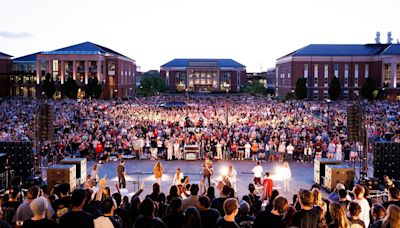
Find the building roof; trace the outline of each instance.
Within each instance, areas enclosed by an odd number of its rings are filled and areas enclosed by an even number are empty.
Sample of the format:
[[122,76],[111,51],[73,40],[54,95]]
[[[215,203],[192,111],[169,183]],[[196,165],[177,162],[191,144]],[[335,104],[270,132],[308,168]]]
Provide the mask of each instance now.
[[106,47],[90,42],[85,42],[83,43],[82,43],[70,46],[55,50],[51,51],[44,52],[41,54],[108,54],[120,56],[127,57],[121,54]]
[[13,62],[36,62],[37,58],[37,55],[43,53],[41,52],[37,52],[35,53],[19,57],[13,59]]
[[400,55],[400,44],[311,44],[286,55],[278,59],[290,56],[364,56],[387,55]]
[[221,67],[240,68],[244,68],[245,66],[237,62],[232,59],[173,59],[173,60],[161,66],[162,67]]
[[382,55],[400,55],[400,44],[393,44],[391,45],[385,49],[382,53]]
[[2,52],[0,52],[0,57],[5,57],[10,58],[14,56],[12,56]]

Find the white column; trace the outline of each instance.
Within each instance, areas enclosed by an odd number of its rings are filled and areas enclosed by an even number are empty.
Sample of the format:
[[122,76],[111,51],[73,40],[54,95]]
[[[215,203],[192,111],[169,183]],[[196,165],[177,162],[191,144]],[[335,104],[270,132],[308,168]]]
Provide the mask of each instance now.
[[97,78],[99,83],[101,83],[101,76],[100,78],[101,74],[101,61],[99,58],[97,61],[97,69],[96,67],[97,71]]
[[391,88],[396,88],[397,71],[397,63],[391,63]]
[[65,82],[64,77],[64,68],[65,70],[64,64],[64,60],[61,60],[60,63],[60,72],[61,84],[64,84],[64,80]]
[[41,74],[41,59],[39,58],[37,59],[36,74],[37,79],[36,77],[36,83],[39,84],[40,84]]
[[76,62],[77,61],[73,60],[73,79],[76,80],[77,80],[76,75],[77,77],[76,72]]
[[84,65],[85,69],[85,84],[88,84],[88,74],[89,76],[88,62],[89,61],[85,60],[85,67]]

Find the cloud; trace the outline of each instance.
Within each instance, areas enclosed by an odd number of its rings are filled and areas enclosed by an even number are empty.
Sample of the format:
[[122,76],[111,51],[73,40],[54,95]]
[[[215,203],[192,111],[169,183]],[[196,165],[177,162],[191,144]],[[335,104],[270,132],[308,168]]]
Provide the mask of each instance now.
[[0,31],[0,37],[10,39],[17,39],[28,38],[34,36],[30,33],[24,32],[12,32],[4,31]]

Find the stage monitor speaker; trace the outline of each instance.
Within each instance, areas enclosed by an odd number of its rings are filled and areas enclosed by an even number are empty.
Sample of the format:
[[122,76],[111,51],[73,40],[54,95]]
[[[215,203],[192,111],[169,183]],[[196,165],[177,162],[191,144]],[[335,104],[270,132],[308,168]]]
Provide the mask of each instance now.
[[314,162],[314,182],[317,184],[322,185],[323,183],[323,179],[325,176],[325,166],[328,165],[339,165],[342,163],[338,160],[323,158],[319,158],[321,159],[315,159]]
[[324,182],[323,186],[329,191],[331,191],[335,188],[338,183],[341,183],[345,185],[348,190],[353,184],[354,176],[354,167],[346,165],[326,165],[325,168],[325,175]]
[[76,181],[76,165],[64,164],[62,165],[53,165],[48,167],[47,170],[47,189],[49,193],[50,193],[53,188],[56,184],[67,183],[69,184],[71,189],[70,188],[71,193],[76,187],[77,186]]
[[66,158],[60,161],[61,164],[71,164],[76,166],[76,178],[78,186],[80,184],[81,184],[85,183],[87,174],[87,162],[86,158]]

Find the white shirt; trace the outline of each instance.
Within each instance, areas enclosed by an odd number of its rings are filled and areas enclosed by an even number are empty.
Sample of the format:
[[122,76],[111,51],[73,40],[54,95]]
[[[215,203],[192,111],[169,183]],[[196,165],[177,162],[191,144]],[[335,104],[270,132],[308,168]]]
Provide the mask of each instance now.
[[259,165],[255,166],[252,170],[253,174],[254,172],[254,177],[257,178],[261,178],[262,176],[263,170],[262,166]]
[[293,154],[294,148],[291,144],[289,144],[286,149],[288,154]]
[[370,207],[368,201],[364,198],[360,199],[362,200],[355,199],[354,202],[356,202],[360,205],[361,209],[361,213],[359,215],[359,219],[361,220],[365,223],[365,227],[369,227],[370,221]]
[[175,173],[172,185],[182,185],[182,182],[181,181],[183,178],[184,177],[183,172],[180,172],[179,176],[178,177]]
[[291,172],[290,167],[283,167],[282,171],[282,175],[283,179],[290,179],[291,177]]
[[245,151],[248,151],[249,152],[251,148],[251,145],[248,143],[246,143],[245,146]]
[[108,217],[101,216],[95,219],[94,220],[94,227],[97,228],[107,228],[114,227],[114,226],[111,221]]

